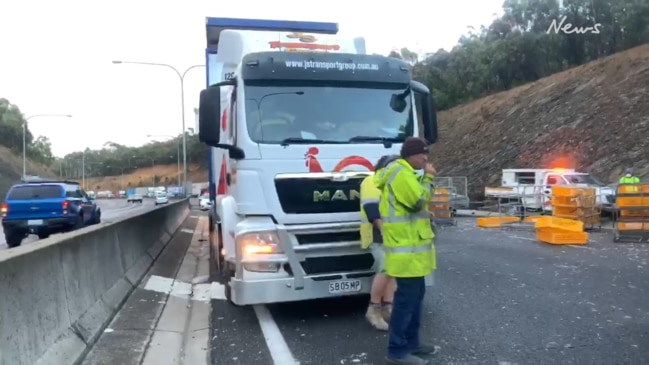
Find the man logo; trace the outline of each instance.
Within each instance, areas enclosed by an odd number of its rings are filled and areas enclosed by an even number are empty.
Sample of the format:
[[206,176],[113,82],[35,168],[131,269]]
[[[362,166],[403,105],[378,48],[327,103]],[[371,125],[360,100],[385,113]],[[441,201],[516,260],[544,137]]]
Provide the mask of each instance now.
[[317,41],[317,37],[316,39],[315,36],[303,33],[292,33],[287,35],[287,38],[292,39],[297,39],[301,42],[306,43],[312,43]]
[[326,190],[324,191],[313,191],[313,201],[316,202],[337,201],[360,200],[360,192],[356,190],[352,189],[347,193],[342,190],[335,190],[332,195],[331,191]]

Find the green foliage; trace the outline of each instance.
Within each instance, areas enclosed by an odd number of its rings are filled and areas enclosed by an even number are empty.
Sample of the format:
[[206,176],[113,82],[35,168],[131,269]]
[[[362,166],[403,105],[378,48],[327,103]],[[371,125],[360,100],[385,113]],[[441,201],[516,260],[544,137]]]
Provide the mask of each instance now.
[[[84,164],[86,177],[94,177],[115,176],[129,173],[139,168],[153,167],[157,165],[178,164],[178,155],[180,151],[180,164],[182,164],[182,134],[175,138],[162,142],[154,142],[138,147],[130,147],[111,142],[106,142],[101,150],[86,149],[85,153],[80,151],[69,154],[62,158],[55,159],[51,165],[52,170],[64,177],[74,179],[81,178]],[[199,142],[197,135],[186,133],[187,164],[199,164],[203,166],[207,165],[209,147]],[[175,180],[168,183],[176,184]]]
[[[444,110],[489,94],[509,89],[591,61],[621,51],[649,42],[649,1],[629,0],[563,0],[564,8],[560,10],[557,0],[506,0],[503,5],[504,15],[487,27],[483,26],[479,31],[473,30],[460,38],[458,45],[449,52],[443,49],[422,58],[406,49],[391,52],[390,56],[404,59],[414,64],[413,71],[415,78],[428,86],[432,90],[438,110]],[[599,23],[599,35],[590,31],[576,32],[575,28],[591,27]],[[554,32],[553,22],[569,30]]]
[[40,163],[48,166],[54,159],[51,149],[51,144],[48,138],[43,136],[39,137],[35,140],[33,135],[30,131],[25,117],[17,106],[11,103],[6,98],[0,98],[0,145],[7,147],[15,154],[22,155],[23,141],[23,125],[26,128],[25,135],[27,157],[32,161]]

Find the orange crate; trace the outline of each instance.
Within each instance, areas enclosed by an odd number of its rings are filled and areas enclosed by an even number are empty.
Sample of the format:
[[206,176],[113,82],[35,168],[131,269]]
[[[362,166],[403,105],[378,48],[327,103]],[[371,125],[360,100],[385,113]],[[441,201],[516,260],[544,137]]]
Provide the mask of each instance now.
[[570,245],[586,245],[588,242],[588,234],[585,232],[577,232],[565,231],[552,228],[540,228],[536,230],[538,240],[545,243],[557,245],[561,245],[565,244]]
[[641,231],[645,230],[649,231],[649,223],[635,222],[618,222],[617,225],[617,229],[620,231]]
[[577,216],[592,215],[597,213],[594,207],[587,208],[575,207],[559,207],[555,206],[553,209],[553,216],[560,216],[571,215]]
[[519,217],[513,216],[501,216],[499,217],[481,217],[477,219],[477,226],[484,228],[496,228],[500,227],[504,223],[513,223],[522,221]]
[[592,196],[553,196],[551,200],[552,206],[557,207],[557,206],[564,207],[590,207],[596,205],[596,198],[593,194]]
[[630,197],[618,196],[616,200],[616,204],[621,207],[632,207],[630,206],[642,207],[646,206],[649,207],[649,197]]
[[641,210],[635,210],[621,209],[620,212],[621,217],[631,217],[642,218],[649,217],[649,209]]
[[566,231],[579,232],[583,232],[584,228],[584,223],[580,221],[572,219],[569,219],[551,216],[546,216],[536,220],[535,228],[540,229],[545,228]]
[[595,196],[596,189],[592,188],[585,188],[570,186],[552,186],[552,197],[567,197],[588,196]]
[[617,191],[618,195],[623,194],[627,194],[642,193],[649,194],[649,184],[642,184],[638,185],[619,185],[617,189]]

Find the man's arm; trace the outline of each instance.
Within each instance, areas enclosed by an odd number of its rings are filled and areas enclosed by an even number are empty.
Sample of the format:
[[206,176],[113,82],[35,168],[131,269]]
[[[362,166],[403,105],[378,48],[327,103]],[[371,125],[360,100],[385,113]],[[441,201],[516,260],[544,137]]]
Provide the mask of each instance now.
[[397,173],[397,175],[393,181],[388,187],[395,196],[396,200],[397,200],[408,208],[415,212],[421,211],[431,199],[431,189],[434,176],[430,174],[424,174],[424,175],[420,182],[416,175],[404,170]]
[[369,222],[371,222],[376,228],[381,229],[381,218],[379,210],[379,203],[377,202],[368,202],[363,205],[363,208],[367,216]]

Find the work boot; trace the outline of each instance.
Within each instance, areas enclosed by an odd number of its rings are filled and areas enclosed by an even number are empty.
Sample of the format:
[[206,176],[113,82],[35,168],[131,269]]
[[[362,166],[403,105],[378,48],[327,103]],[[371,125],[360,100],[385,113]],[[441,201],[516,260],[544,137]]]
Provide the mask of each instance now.
[[369,305],[366,315],[366,319],[369,321],[372,326],[379,330],[383,331],[387,331],[389,327],[387,323],[382,316],[381,312],[381,308],[379,305],[371,304]]
[[382,309],[382,316],[384,320],[388,323],[390,322],[391,315],[392,311],[392,304],[383,304]]
[[411,354],[408,355],[402,358],[396,358],[386,357],[387,362],[391,364],[413,365],[422,365],[429,364],[429,362],[428,361],[418,357]]
[[418,356],[433,355],[437,354],[440,350],[439,346],[435,346],[430,344],[420,344],[420,346],[416,349],[412,351],[411,350],[411,354]]

